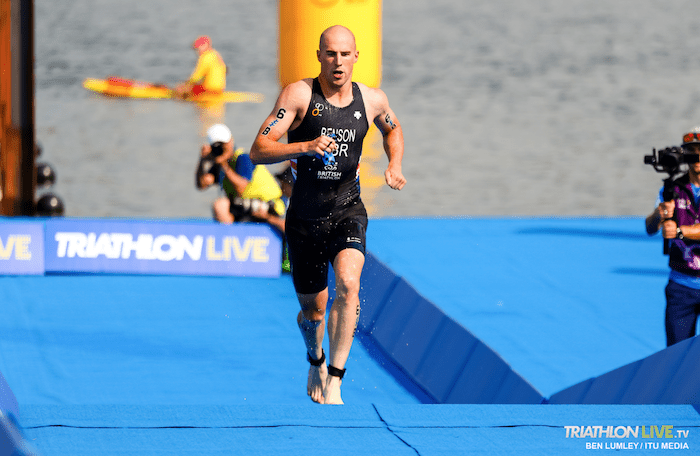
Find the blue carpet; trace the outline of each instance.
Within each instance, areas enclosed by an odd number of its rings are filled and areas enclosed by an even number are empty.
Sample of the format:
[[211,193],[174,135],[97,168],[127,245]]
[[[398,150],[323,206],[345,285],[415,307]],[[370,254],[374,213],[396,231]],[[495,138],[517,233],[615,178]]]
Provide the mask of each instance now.
[[24,418],[26,432],[45,455],[107,455],[266,454],[303,455],[313,451],[326,451],[341,455],[419,455],[472,454],[577,455],[589,454],[593,443],[607,450],[633,449],[632,454],[655,454],[665,448],[682,450],[681,454],[690,454],[700,446],[700,415],[690,406],[481,405],[371,405],[334,407],[250,406],[184,406],[44,406],[32,407]]
[[[298,305],[289,276],[272,279],[148,276],[89,276],[0,277],[0,302],[4,303],[3,317],[0,323],[0,367],[22,408],[29,404],[304,404],[310,402],[305,393],[307,365],[304,347],[295,321]],[[419,403],[397,383],[357,344],[348,363],[344,394],[349,403]]]
[[[361,343],[354,345],[343,386],[344,407],[322,407],[311,403],[305,393],[307,364],[295,320],[298,306],[288,275],[275,279],[89,275],[81,276],[0,277],[0,370],[16,396],[27,438],[43,456],[71,454],[303,454],[321,449],[340,454],[589,454],[588,443],[686,443],[696,450],[700,441],[698,413],[691,406],[576,406],[428,405],[402,385]],[[370,221],[368,241],[370,251],[445,312],[485,342],[546,396],[664,349],[663,292],[667,271],[659,238],[647,238],[639,218],[587,219],[382,219]],[[566,438],[567,426],[673,426],[674,438]]]
[[487,344],[546,397],[579,382],[648,356],[665,347],[663,290],[668,277],[667,257],[663,257],[660,237],[647,237],[642,218],[550,218],[518,219],[449,218],[445,219],[372,219],[368,233],[368,248],[381,261],[415,287],[417,291]]

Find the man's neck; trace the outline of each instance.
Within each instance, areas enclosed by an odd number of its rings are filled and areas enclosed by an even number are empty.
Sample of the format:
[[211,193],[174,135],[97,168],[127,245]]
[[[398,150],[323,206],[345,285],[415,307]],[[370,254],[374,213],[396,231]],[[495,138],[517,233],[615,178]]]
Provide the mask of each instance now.
[[352,103],[353,98],[352,89],[352,83],[350,79],[346,83],[339,87],[331,84],[321,77],[317,78],[324,96],[328,102],[338,107],[345,107]]

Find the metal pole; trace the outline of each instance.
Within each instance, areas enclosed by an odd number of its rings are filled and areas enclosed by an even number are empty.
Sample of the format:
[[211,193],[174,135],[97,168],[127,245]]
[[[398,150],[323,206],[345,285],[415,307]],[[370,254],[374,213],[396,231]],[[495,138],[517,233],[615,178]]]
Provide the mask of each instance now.
[[35,213],[34,197],[36,185],[35,156],[34,59],[34,7],[33,0],[0,0],[2,6],[0,26],[0,66],[1,70],[0,95],[0,119],[2,127],[0,149],[0,174],[2,193],[1,207],[3,215],[13,216],[22,215],[29,216]]
[[12,106],[11,99],[12,64],[11,59],[11,0],[0,0],[0,215],[10,215],[14,197],[12,176],[15,176],[11,173],[12,165],[9,159],[9,155],[13,156],[17,154],[10,154],[11,147],[10,143],[11,111]]

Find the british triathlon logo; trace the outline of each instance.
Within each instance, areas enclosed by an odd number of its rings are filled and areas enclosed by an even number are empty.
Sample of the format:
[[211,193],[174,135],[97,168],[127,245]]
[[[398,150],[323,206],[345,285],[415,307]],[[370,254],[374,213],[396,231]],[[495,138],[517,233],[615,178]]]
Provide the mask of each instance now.
[[321,114],[324,109],[325,106],[321,103],[316,103],[314,108],[311,113],[313,117],[319,117],[323,115]]

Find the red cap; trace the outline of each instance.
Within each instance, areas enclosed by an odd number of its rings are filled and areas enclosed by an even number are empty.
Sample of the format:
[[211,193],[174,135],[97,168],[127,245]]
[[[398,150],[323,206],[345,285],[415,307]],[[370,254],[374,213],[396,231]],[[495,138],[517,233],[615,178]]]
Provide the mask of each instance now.
[[211,44],[211,39],[207,36],[199,36],[193,43],[192,47],[195,49],[199,48],[201,46],[206,44],[209,45]]

